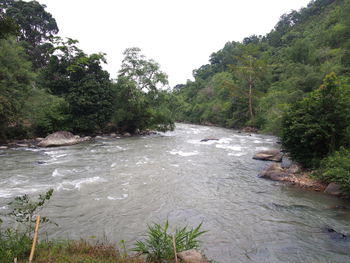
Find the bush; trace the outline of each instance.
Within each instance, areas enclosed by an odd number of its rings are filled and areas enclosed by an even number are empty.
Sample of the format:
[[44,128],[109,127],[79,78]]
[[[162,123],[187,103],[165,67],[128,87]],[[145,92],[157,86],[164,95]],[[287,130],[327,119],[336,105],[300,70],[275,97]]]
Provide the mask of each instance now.
[[[163,228],[160,224],[155,224],[148,227],[147,239],[144,241],[136,241],[134,251],[138,252],[147,256],[147,261],[152,262],[161,262],[174,259],[173,236],[167,232],[169,227],[168,221],[167,220]],[[199,242],[197,238],[207,231],[200,231],[201,225],[203,224],[199,224],[196,228],[189,230],[185,227],[178,230],[176,228],[174,236],[177,253],[178,252],[185,251],[190,249],[199,248]]]
[[325,77],[323,85],[318,89],[310,94],[310,96],[294,104],[284,116],[282,122],[282,132],[281,137],[283,147],[290,152],[291,157],[305,167],[318,167],[320,160],[345,145],[348,140],[349,134],[347,130],[350,122],[350,96],[349,87],[343,86],[337,79],[335,73],[331,73]]
[[11,229],[8,229],[3,232],[0,229],[0,258],[2,263],[12,263],[14,258],[16,257],[20,258],[27,257],[29,254],[31,246],[31,240],[26,234],[26,233],[19,232]]
[[329,183],[332,182],[339,184],[346,193],[350,194],[350,149],[341,148],[340,150],[334,153],[321,161],[320,169],[315,173],[315,177],[321,180]]

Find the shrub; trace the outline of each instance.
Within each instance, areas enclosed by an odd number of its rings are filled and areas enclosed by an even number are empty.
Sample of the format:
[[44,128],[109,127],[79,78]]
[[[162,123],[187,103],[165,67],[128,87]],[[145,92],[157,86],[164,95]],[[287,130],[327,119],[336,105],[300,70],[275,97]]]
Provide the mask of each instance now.
[[[134,251],[138,252],[147,256],[147,261],[152,262],[161,262],[174,259],[173,239],[173,235],[168,233],[169,224],[167,220],[164,227],[159,224],[155,224],[151,226],[148,226],[148,230],[147,237],[144,241],[136,241]],[[186,227],[180,229],[176,229],[174,236],[176,248],[177,252],[179,252],[199,247],[199,242],[197,238],[201,235],[207,231],[200,231],[202,224],[200,224],[195,228],[190,230]]]
[[332,182],[336,183],[340,185],[344,191],[350,194],[350,149],[341,148],[340,150],[334,153],[321,161],[321,165],[319,170],[315,174],[316,178],[329,183]]
[[320,160],[329,154],[337,150],[348,141],[349,134],[347,130],[350,122],[350,96],[349,87],[342,85],[338,80],[334,72],[325,77],[323,85],[318,89],[310,94],[310,96],[294,104],[288,112],[284,115],[282,123],[282,132],[281,137],[283,147],[290,152],[292,158],[306,167],[318,167]]
[[5,229],[7,230],[3,231],[2,232],[0,228],[0,258],[2,263],[12,263],[14,258],[16,257],[20,258],[27,257],[29,254],[31,246],[31,240],[26,234],[26,233],[21,232],[10,229]]

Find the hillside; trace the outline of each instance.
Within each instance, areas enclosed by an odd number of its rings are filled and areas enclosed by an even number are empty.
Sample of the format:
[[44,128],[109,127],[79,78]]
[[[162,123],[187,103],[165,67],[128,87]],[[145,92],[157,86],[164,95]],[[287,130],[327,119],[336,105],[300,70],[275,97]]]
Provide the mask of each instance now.
[[195,123],[209,123],[232,128],[239,128],[247,125],[256,127],[267,132],[279,135],[281,131],[281,120],[284,113],[297,101],[303,98],[320,86],[324,77],[331,72],[335,72],[339,79],[346,83],[349,79],[350,64],[350,0],[317,0],[310,2],[306,8],[282,15],[280,19],[273,30],[265,36],[258,36],[254,35],[246,38],[241,42],[227,42],[222,49],[211,54],[209,63],[193,71],[194,81],[189,81],[185,84],[177,85],[174,89],[177,98],[176,102],[177,120]]

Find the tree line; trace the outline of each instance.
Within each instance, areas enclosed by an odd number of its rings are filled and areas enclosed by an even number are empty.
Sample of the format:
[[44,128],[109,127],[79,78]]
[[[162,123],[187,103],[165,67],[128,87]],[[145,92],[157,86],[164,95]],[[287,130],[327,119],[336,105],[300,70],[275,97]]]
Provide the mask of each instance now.
[[174,117],[170,112],[169,101],[173,95],[169,92],[167,75],[162,72],[158,63],[144,56],[139,48],[129,48],[125,50],[122,65],[116,80],[112,80],[108,72],[101,67],[106,62],[105,53],[87,54],[78,47],[78,41],[70,38],[64,39],[58,36],[59,29],[55,19],[45,10],[46,6],[36,1],[30,1],[2,0],[0,4],[0,140],[38,136],[44,136],[51,132],[59,130],[65,130],[85,134],[90,134],[113,131],[134,133],[139,130],[148,129],[156,129],[165,130],[174,128]]

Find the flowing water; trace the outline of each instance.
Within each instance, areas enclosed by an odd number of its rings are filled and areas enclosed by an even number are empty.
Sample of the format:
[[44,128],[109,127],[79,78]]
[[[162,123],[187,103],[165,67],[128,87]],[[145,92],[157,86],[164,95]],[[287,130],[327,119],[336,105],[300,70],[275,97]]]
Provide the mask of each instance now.
[[[344,206],[350,208],[350,204],[340,199],[323,194],[295,188],[256,177],[258,173],[270,163],[251,159],[257,151],[278,147],[276,138],[271,136],[242,134],[228,129],[182,124],[178,124],[175,131],[159,135],[87,142],[75,146],[43,149],[16,149],[0,150],[0,214],[9,208],[5,205],[17,195],[45,193],[50,187],[55,190],[52,198],[41,214],[46,215],[55,221],[60,226],[48,225],[40,233],[47,232],[50,238],[101,238],[105,236],[111,242],[125,241],[131,246],[133,241],[141,238],[147,229],[147,224],[154,222],[163,223],[168,219],[172,226],[196,226],[203,221],[203,229],[209,231],[201,237],[203,251],[210,258],[222,263],[241,262],[350,262],[350,242],[345,240],[335,240],[323,230],[328,226],[339,232],[350,235],[350,210],[335,210],[333,206]],[[202,138],[215,137],[218,141],[199,142]]]

